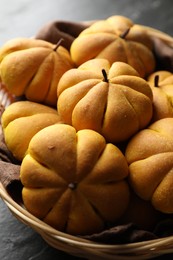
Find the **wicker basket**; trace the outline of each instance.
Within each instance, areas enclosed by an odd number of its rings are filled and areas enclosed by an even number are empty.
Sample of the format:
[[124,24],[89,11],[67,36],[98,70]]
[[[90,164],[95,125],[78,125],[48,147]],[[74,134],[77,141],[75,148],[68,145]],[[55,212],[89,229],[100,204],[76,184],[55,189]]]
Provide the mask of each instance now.
[[[149,259],[169,253],[173,253],[173,236],[146,241],[126,244],[117,244],[113,245],[103,244],[95,242],[74,236],[61,232],[53,228],[37,218],[31,214],[25,209],[23,205],[16,203],[7,192],[0,181],[0,196],[14,216],[18,219],[23,223],[30,227],[40,234],[47,243],[51,246],[57,249],[78,257],[81,257],[89,259],[107,259],[105,260],[112,259],[124,260],[127,259]],[[173,47],[173,38],[170,36],[158,30],[156,30],[150,27],[140,26],[146,30],[152,36],[163,40],[168,46]],[[0,107],[1,105],[0,116],[2,110],[12,102],[13,98],[7,93],[3,87],[0,91]]]
[[39,233],[48,244],[56,249],[64,251],[72,255],[89,259],[116,259],[120,260],[131,259],[150,259],[160,255],[173,252],[173,236],[165,238],[158,239],[128,244],[119,245],[115,245],[101,244],[90,241],[73,236],[56,230],[32,215],[21,205],[17,204],[9,195],[6,191],[0,182],[0,193],[1,197],[15,217],[25,224],[29,226]]

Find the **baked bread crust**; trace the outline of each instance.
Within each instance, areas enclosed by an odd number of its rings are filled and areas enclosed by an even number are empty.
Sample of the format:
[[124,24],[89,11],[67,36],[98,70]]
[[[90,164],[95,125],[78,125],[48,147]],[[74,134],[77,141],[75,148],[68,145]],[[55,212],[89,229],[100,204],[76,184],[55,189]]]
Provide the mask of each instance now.
[[124,212],[128,206],[129,198],[129,187],[126,178],[128,174],[128,166],[124,156],[120,150],[112,144],[107,144],[102,136],[98,133],[92,130],[82,130],[77,132],[72,126],[63,124],[56,124],[43,129],[33,137],[29,145],[28,153],[23,160],[21,166],[20,178],[24,187],[22,193],[24,204],[27,209],[31,213],[57,229],[72,234],[90,234],[103,230],[107,222],[114,223]]

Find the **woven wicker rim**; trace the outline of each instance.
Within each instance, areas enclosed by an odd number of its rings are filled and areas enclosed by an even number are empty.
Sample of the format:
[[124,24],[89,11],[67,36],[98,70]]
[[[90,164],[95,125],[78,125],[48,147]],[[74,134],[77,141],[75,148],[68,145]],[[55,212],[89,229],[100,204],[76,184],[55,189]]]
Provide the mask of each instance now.
[[[139,242],[127,244],[119,244],[113,245],[105,244],[101,244],[78,237],[67,234],[59,231],[55,229],[39,219],[34,216],[25,209],[24,206],[17,203],[13,200],[7,192],[2,183],[0,181],[0,196],[14,216],[20,220],[20,221],[29,226],[38,232],[43,238],[49,244],[55,248],[69,253],[76,256],[79,256],[90,259],[117,259],[121,260],[130,259],[150,259],[155,257],[161,255],[169,253],[173,253],[173,236],[146,241]],[[141,25],[137,25],[140,26],[147,31],[148,35],[152,37],[158,38],[164,41],[168,46],[173,47],[173,38],[167,34],[153,28]],[[5,97],[3,95],[3,101],[6,107],[12,102],[11,95],[9,98],[9,93],[6,93],[6,102],[4,101]]]

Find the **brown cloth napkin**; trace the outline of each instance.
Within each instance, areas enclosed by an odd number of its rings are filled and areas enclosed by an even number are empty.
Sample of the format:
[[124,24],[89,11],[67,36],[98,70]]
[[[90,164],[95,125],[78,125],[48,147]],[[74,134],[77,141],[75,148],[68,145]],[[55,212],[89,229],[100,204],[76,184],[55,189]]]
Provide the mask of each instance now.
[[154,45],[154,49],[153,51],[156,59],[156,63],[157,65],[156,70],[167,70],[171,72],[173,72],[173,48],[169,46],[162,40],[157,38],[152,38]]
[[105,230],[104,231],[100,233],[87,236],[84,236],[85,239],[88,239],[97,242],[101,243],[114,244],[118,244],[131,243],[145,241],[154,239],[159,238],[152,232],[151,232],[144,230],[138,229],[140,228],[133,223],[127,223],[129,224],[119,225],[118,225],[109,229]]
[[[102,243],[114,244],[114,243],[118,244],[138,242],[148,240],[154,239],[160,237],[165,237],[173,234],[173,217],[169,216],[169,218],[167,217],[163,220],[158,223],[152,232],[139,229],[134,223],[130,223],[123,225],[118,225],[114,227],[108,228],[102,232],[98,234],[94,234],[89,236],[84,236],[85,238]],[[8,150],[5,144],[2,130],[0,127],[0,180],[12,198],[17,201],[21,201],[21,195],[22,185],[19,178],[20,170],[20,163],[16,161],[12,154]],[[44,26],[40,30],[37,34],[35,38],[49,41],[56,44],[59,40],[63,38],[62,45],[68,49],[69,49],[72,42],[78,36],[80,32],[89,25],[86,23],[79,23],[67,21],[53,21]],[[173,72],[173,48],[169,47],[161,40],[157,39],[153,39],[154,47],[154,53],[156,60],[159,65],[156,69],[165,69]]]
[[5,143],[4,138],[3,132],[0,124],[0,180],[2,184],[6,189],[7,191],[12,197],[15,201],[17,201],[21,202],[22,200],[21,195],[22,185],[19,178],[20,170],[20,165],[18,161],[14,158],[8,149]]
[[78,36],[81,31],[88,27],[89,23],[76,22],[66,21],[52,21],[43,26],[37,33],[35,37],[35,38],[45,40],[55,44],[61,39],[63,39],[62,43],[62,47],[63,46],[69,50],[72,42]]

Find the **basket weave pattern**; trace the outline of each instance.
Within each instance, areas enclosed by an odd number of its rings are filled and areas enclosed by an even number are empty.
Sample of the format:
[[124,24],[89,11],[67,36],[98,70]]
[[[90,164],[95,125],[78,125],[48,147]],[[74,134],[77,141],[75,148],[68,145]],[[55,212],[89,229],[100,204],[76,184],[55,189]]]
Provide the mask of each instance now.
[[[14,216],[18,219],[25,224],[29,226],[41,235],[46,242],[51,246],[55,248],[66,252],[72,255],[89,259],[149,259],[165,254],[169,253],[173,253],[173,236],[163,238],[140,242],[135,243],[111,245],[105,244],[101,244],[67,234],[59,231],[53,228],[37,218],[28,212],[24,207],[13,200],[7,192],[0,181],[0,196]],[[9,94],[2,84],[0,87],[0,118],[5,108],[14,101],[14,97]],[[173,38],[166,34],[152,28],[144,26],[141,26],[146,29],[148,33],[151,37],[155,37],[160,39],[168,45],[168,46],[173,47]]]

